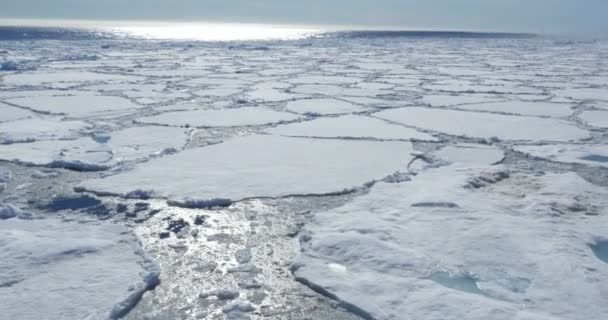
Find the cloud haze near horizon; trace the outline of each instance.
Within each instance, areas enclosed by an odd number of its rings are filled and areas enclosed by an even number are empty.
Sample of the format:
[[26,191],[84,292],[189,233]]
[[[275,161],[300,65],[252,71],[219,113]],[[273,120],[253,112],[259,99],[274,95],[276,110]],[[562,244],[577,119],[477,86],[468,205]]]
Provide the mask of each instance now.
[[603,34],[608,33],[608,1],[604,0],[381,0],[304,0],[298,1],[280,0],[84,0],[0,0],[0,18],[12,18],[124,20],[216,21],[235,22],[365,26],[370,27],[396,27],[426,29],[478,30],[545,32],[554,33],[580,33]]

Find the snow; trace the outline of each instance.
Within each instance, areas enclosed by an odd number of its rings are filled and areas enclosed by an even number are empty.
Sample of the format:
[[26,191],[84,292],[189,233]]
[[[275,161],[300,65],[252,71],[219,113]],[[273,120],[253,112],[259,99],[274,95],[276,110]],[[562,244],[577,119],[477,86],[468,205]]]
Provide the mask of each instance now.
[[560,117],[566,117],[572,114],[573,111],[569,105],[545,102],[504,101],[506,102],[502,102],[462,105],[457,107],[458,109],[471,110],[478,110],[513,114],[537,116]]
[[155,155],[161,155],[165,153],[171,153],[183,147],[188,137],[185,130],[179,128],[147,126],[145,127],[133,127],[107,134],[81,138],[75,140],[43,141],[21,144],[0,145],[0,159],[30,165],[66,168],[87,171],[104,170],[123,162],[139,160]]
[[608,167],[608,146],[604,144],[553,144],[549,145],[517,145],[512,148],[515,150],[527,154],[534,157],[543,158],[552,161],[568,163],[577,163],[596,166]]
[[3,103],[0,103],[0,123],[3,122],[13,121],[27,118],[33,115],[33,113],[29,111],[14,107],[7,105]]
[[345,101],[334,99],[307,99],[301,100],[291,101],[287,103],[286,109],[300,114],[327,115],[332,114],[342,114],[360,112],[364,111],[367,109]]
[[589,137],[589,133],[563,120],[518,116],[449,110],[443,110],[415,107],[407,107],[388,110],[373,114],[377,117],[415,127],[453,135],[480,138],[486,138],[497,137],[504,140],[559,141],[567,141],[584,139]]
[[592,126],[604,128],[608,128],[608,111],[591,110],[589,111],[585,111],[579,115],[580,118],[588,124]]
[[62,84],[74,85],[83,83],[96,82],[119,81],[119,82],[134,81],[142,78],[140,77],[119,75],[115,74],[107,74],[84,71],[37,71],[33,72],[29,72],[7,75],[3,77],[4,83],[12,85],[28,86],[43,85],[49,85],[57,87],[64,87],[60,85]]
[[104,222],[69,222],[51,218],[35,220],[12,219],[0,220],[0,267],[3,271],[0,277],[0,314],[7,319],[35,320],[43,319],[116,319],[127,312],[145,291],[153,288],[158,282],[159,268],[142,254],[139,241],[126,227]]
[[469,104],[474,104],[494,102],[498,101],[501,99],[494,96],[484,95],[474,95],[458,94],[456,95],[426,95],[421,98],[419,102],[435,107],[440,106],[453,106]]
[[90,125],[81,121],[62,121],[58,118],[39,118],[25,119],[14,121],[0,123],[0,144],[23,142],[28,142],[36,140],[65,139],[74,138],[78,136],[81,131],[90,128]]
[[[338,299],[345,308],[366,318],[389,319],[599,319],[608,312],[608,307],[603,301],[608,281],[608,270],[604,262],[593,255],[589,245],[595,243],[595,237],[605,236],[608,231],[607,191],[589,184],[573,173],[538,176],[516,173],[504,175],[501,181],[484,178],[485,186],[478,189],[468,186],[470,180],[490,172],[500,172],[501,168],[452,165],[419,173],[412,181],[399,184],[377,183],[368,194],[355,199],[342,207],[315,214],[313,222],[304,228],[301,239],[303,254],[292,268],[296,278],[319,292]],[[585,213],[594,214],[593,218],[586,218]]]
[[42,112],[53,114],[62,114],[74,117],[92,116],[110,111],[122,111],[136,109],[141,107],[122,97],[93,95],[85,94],[87,95],[65,96],[40,96],[11,99],[7,100],[9,103]]
[[327,118],[319,118],[311,121],[295,123],[275,127],[265,130],[269,133],[286,136],[337,138],[369,138],[391,140],[412,140],[437,141],[437,139],[427,134],[415,130],[367,116],[351,115]]
[[456,163],[472,165],[490,165],[495,164],[503,160],[505,156],[504,151],[493,147],[475,144],[457,144],[457,145],[445,147],[433,153],[434,156],[449,163]]
[[254,135],[233,139],[223,143],[202,148],[191,149],[142,164],[130,171],[104,178],[88,180],[81,183],[79,188],[101,194],[117,194],[125,197],[134,192],[165,197],[179,204],[205,204],[210,201],[214,204],[216,199],[228,199],[234,201],[256,197],[281,197],[291,195],[325,194],[340,193],[384,177],[404,168],[411,159],[411,143],[405,142],[341,141],[337,140],[291,138],[266,135]]
[[261,107],[244,107],[240,108],[213,110],[203,110],[185,111],[169,112],[154,116],[140,118],[135,121],[141,123],[178,126],[209,127],[253,126],[279,123],[297,120],[298,116]]
[[608,101],[608,90],[601,88],[569,88],[567,89],[554,91],[554,94],[561,97],[570,98],[578,100],[597,100]]

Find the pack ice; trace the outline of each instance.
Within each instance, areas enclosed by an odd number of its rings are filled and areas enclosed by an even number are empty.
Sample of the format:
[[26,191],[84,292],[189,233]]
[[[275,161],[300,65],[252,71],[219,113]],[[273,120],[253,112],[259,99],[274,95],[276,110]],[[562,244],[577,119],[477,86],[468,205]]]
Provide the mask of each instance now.
[[50,217],[46,219],[28,220],[14,218],[0,221],[0,300],[0,313],[4,319],[36,320],[43,319],[118,319],[127,313],[137,302],[145,291],[152,289],[158,284],[159,268],[142,253],[139,241],[126,227],[106,222],[69,222]]
[[313,222],[305,228],[301,240],[303,254],[293,268],[295,277],[315,290],[340,301],[341,305],[364,318],[380,319],[601,319],[608,311],[602,298],[607,294],[608,268],[593,252],[597,243],[603,243],[608,232],[606,213],[608,194],[605,189],[598,189],[573,173],[551,174],[540,176],[505,171],[503,167],[472,166],[461,163],[421,172],[409,182],[398,184],[380,183],[375,185],[371,192],[337,209],[316,214]]
[[145,195],[163,197],[185,206],[212,206],[219,199],[235,201],[255,197],[279,197],[291,195],[317,195],[343,192],[384,177],[405,168],[411,159],[412,145],[408,142],[343,141],[336,140],[291,138],[268,135],[251,135],[206,147],[186,150],[178,154],[156,159],[140,165],[130,171],[108,177],[84,181],[78,188],[100,194],[110,194],[128,197]]

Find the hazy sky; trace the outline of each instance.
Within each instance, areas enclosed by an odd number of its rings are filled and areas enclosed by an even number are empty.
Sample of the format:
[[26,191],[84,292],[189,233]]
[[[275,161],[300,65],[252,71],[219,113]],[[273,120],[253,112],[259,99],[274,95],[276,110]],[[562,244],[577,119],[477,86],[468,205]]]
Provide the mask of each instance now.
[[76,0],[0,0],[0,17],[9,18],[117,19],[208,21],[348,25],[382,27],[392,27],[458,29],[471,29],[513,31],[608,34],[608,0]]

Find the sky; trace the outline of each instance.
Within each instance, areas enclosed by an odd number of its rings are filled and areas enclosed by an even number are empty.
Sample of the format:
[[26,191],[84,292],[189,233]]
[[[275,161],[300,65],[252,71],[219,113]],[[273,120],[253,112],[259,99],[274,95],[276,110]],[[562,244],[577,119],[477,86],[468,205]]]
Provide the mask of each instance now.
[[142,20],[234,22],[277,24],[358,26],[375,28],[440,29],[520,32],[608,34],[608,0],[73,0],[0,0],[0,18],[70,19],[89,20]]

